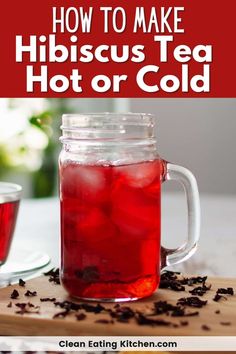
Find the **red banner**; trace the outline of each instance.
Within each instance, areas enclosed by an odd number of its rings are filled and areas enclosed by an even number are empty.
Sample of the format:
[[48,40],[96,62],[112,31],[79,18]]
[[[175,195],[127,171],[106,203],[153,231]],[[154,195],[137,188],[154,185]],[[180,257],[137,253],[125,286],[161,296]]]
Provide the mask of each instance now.
[[236,77],[235,22],[236,0],[227,0],[217,3],[212,0],[195,0],[123,1],[89,1],[42,0],[37,2],[30,0],[15,1],[1,2],[0,9],[0,43],[1,49],[0,64],[0,74],[1,78],[0,97],[179,97],[236,97],[235,81]]

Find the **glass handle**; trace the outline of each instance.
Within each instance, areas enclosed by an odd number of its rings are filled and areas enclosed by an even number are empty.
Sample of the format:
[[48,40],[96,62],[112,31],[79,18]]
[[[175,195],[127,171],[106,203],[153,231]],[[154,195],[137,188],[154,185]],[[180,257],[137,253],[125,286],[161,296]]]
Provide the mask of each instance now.
[[200,201],[198,188],[196,180],[192,172],[185,168],[174,164],[170,163],[164,161],[164,167],[165,172],[164,176],[164,180],[175,180],[181,183],[185,191],[186,196],[187,200],[188,222],[188,236],[186,241],[183,245],[176,249],[168,249],[162,246],[161,249],[161,268],[174,265],[183,261],[187,259],[193,255],[196,250],[200,235]]

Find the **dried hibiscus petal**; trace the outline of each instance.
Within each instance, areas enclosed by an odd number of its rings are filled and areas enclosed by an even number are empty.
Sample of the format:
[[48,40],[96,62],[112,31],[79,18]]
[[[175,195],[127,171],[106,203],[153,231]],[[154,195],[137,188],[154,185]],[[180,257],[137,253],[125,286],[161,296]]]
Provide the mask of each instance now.
[[26,283],[23,279],[20,278],[19,281],[19,286],[24,287]]
[[188,297],[186,298],[181,298],[177,301],[177,305],[187,306],[200,308],[206,305],[207,303],[207,301],[203,301],[197,297]]
[[37,296],[37,292],[35,291],[33,291],[27,290],[25,294],[24,295],[28,297],[32,297]]
[[12,298],[10,299],[17,299],[19,296],[19,292],[15,289],[14,288],[13,292],[12,292],[10,297]]

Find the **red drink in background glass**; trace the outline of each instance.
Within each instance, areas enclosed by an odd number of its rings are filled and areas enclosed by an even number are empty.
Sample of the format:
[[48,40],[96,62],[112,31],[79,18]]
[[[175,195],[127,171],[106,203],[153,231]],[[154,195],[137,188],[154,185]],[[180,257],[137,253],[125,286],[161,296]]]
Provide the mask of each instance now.
[[68,161],[60,165],[61,199],[62,266],[63,271],[62,276],[63,284],[68,292],[78,297],[90,299],[100,299],[105,298],[117,299],[140,298],[152,294],[159,282],[160,266],[160,187],[162,171],[160,160],[149,161],[118,166],[108,165],[85,165]]
[[8,255],[15,227],[17,214],[19,205],[19,201],[14,201],[10,202],[0,203],[0,265],[5,262],[6,259]]

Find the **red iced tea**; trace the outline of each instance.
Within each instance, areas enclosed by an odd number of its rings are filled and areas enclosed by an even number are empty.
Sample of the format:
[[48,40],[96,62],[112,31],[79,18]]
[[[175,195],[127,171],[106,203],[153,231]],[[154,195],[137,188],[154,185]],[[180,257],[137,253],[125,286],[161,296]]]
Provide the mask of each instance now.
[[62,244],[62,282],[70,294],[81,298],[94,299],[135,299],[150,295],[155,290],[159,283],[160,265],[160,198],[161,164],[159,160],[119,166],[107,165],[84,165],[73,162],[66,162],[60,166],[61,194],[61,222]]
[[14,231],[16,222],[16,218],[18,210],[19,205],[19,201],[14,201],[10,202],[0,203],[0,266],[6,260],[10,247],[12,238]]

